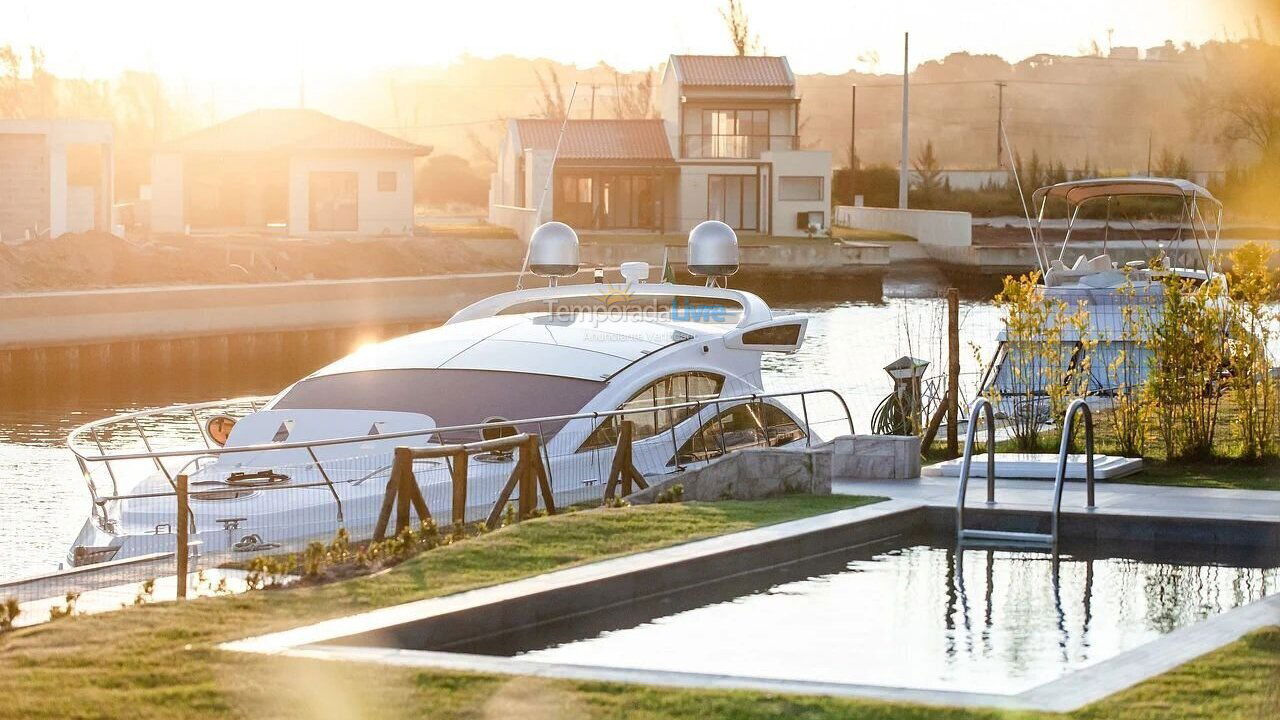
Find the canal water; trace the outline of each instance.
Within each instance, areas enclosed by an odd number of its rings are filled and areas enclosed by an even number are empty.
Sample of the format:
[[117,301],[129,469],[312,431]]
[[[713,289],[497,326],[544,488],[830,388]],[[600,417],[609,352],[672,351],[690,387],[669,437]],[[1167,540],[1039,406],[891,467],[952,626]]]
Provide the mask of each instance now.
[[[74,378],[52,378],[37,387],[6,389],[0,411],[0,580],[56,568],[89,512],[88,494],[73,458],[65,448],[66,434],[78,425],[113,414],[173,404],[275,392],[353,348],[333,345],[286,353],[288,359],[265,363],[256,358],[233,357],[226,367],[208,368],[182,362],[176,354],[167,369],[138,371],[125,367],[82,367]],[[826,387],[840,391],[849,403],[857,432],[867,432],[873,410],[892,387],[882,367],[902,354],[931,360],[930,377],[945,373],[945,284],[935,274],[906,272],[885,277],[882,295],[850,299],[830,282],[817,292],[793,286],[760,293],[776,308],[792,309],[812,316],[803,349],[792,355],[768,354],[764,359],[766,390],[781,391]],[[1000,323],[998,312],[988,303],[972,299],[961,302],[962,386],[970,397],[981,367],[978,357],[989,359]]]

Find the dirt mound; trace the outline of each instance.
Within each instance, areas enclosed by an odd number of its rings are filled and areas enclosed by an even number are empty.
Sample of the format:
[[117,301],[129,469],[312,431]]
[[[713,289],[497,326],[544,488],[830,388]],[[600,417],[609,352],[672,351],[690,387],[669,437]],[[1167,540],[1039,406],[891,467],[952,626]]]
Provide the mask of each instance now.
[[168,237],[149,239],[126,239],[99,231],[31,241],[18,245],[0,245],[0,292],[89,289],[125,286],[273,282],[319,279],[346,279],[519,270],[524,247],[514,238],[432,238],[302,239],[264,236]]

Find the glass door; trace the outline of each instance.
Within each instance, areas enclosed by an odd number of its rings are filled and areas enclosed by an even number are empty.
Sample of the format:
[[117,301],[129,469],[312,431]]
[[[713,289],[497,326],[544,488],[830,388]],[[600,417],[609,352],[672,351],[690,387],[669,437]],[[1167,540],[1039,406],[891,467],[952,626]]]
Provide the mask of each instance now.
[[757,230],[759,226],[758,217],[758,197],[759,187],[758,178],[753,175],[709,175],[708,180],[708,204],[707,219],[720,220],[736,230]]

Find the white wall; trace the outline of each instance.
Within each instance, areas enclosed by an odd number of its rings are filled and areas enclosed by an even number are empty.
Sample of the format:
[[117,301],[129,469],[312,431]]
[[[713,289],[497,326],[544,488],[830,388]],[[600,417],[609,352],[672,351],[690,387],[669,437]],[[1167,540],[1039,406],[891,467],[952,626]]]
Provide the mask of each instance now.
[[101,195],[90,202],[94,216],[101,216],[100,222],[94,220],[90,226],[109,231],[111,206],[113,202],[113,128],[111,122],[91,120],[0,119],[0,133],[44,136],[48,159],[48,232],[50,237],[56,237],[68,231],[69,192],[67,182],[67,149],[70,144],[98,145],[102,156],[99,171],[98,185],[102,188]]
[[166,233],[180,233],[185,231],[183,160],[181,154],[171,153],[154,154],[151,163],[151,180],[150,227],[153,232]]
[[669,62],[659,90],[659,101],[658,108],[664,123],[664,128],[667,135],[672,157],[679,157],[680,150],[679,137],[680,90],[675,74]]
[[[549,149],[540,150],[526,149],[524,155],[525,178],[524,207],[537,210],[541,204],[541,212],[533,221],[538,224],[554,217],[553,207],[555,187],[547,184],[548,175],[552,172],[554,151]],[[547,197],[543,200],[544,191]]]
[[500,145],[496,160],[496,166],[494,177],[491,181],[491,204],[514,206],[522,205],[518,200],[518,187],[525,181],[518,176],[519,160],[523,152],[519,146],[519,139],[516,133],[516,124],[514,120],[508,120],[504,137]]
[[[708,202],[708,175],[745,175],[754,176],[756,172],[756,165],[738,163],[721,165],[687,164],[679,166],[678,195],[678,206],[676,218],[678,232],[687,232],[700,222],[707,220]],[[761,211],[759,232],[767,232],[767,212]],[[763,191],[758,202],[763,209]],[[768,179],[761,176],[761,188]]]
[[966,212],[863,207],[839,206],[836,210],[836,224],[843,227],[893,232],[914,237],[922,244],[958,247],[972,246],[972,215]]
[[[773,172],[771,176],[774,220],[773,234],[779,236],[807,236],[807,231],[797,228],[797,212],[823,212],[823,225],[830,228],[832,221],[830,208],[831,202],[832,158],[830,151],[785,151],[762,153],[762,160],[772,163]],[[780,200],[779,183],[782,177],[822,177],[822,197],[817,200]]]
[[[409,155],[368,155],[321,157],[304,156],[291,158],[289,168],[289,233],[295,235],[321,235],[342,234],[329,231],[313,231],[309,226],[309,184],[311,172],[356,172],[358,177],[358,230],[346,234],[371,235],[409,235],[413,228],[413,157]],[[378,172],[395,171],[397,178],[395,191],[379,191],[377,185]]]

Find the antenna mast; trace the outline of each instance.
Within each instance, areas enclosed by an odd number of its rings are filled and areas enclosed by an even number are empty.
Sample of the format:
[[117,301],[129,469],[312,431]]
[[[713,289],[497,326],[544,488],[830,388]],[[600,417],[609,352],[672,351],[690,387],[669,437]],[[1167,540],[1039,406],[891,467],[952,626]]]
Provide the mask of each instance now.
[[1037,258],[1037,263],[1040,267],[1042,279],[1047,272],[1047,263],[1042,254],[1039,238],[1032,221],[1030,211],[1020,182],[1014,150],[1005,133],[1003,123],[999,127],[1005,147],[1008,151],[1010,168],[1024,213],[1027,226]]
[[[551,163],[537,207],[534,218],[536,222],[541,222],[541,214],[554,177],[555,168],[565,132],[576,94],[578,83],[575,81],[567,104],[554,151]],[[531,241],[526,247],[526,251],[520,272],[517,279],[516,290],[523,290],[523,277],[528,267],[532,245]]]

